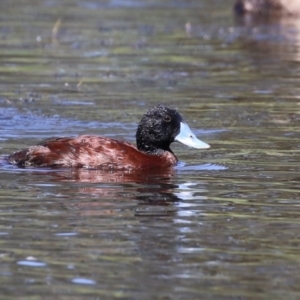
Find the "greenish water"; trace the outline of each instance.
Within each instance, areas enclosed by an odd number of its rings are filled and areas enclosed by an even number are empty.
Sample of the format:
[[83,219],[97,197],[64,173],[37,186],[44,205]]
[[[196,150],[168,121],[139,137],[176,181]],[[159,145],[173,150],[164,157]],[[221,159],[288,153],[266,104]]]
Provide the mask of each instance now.
[[212,146],[208,151],[199,151],[176,144],[172,148],[181,162],[174,170],[142,174],[130,173],[108,173],[92,170],[45,170],[19,169],[0,161],[0,299],[296,299],[300,298],[299,253],[300,205],[299,190],[299,122],[299,28],[297,20],[279,20],[274,24],[237,23],[232,14],[232,1],[112,1],[5,1],[0,2],[0,154],[4,155],[49,137],[89,133],[134,141],[136,126],[145,111],[159,103],[177,107],[197,136]]

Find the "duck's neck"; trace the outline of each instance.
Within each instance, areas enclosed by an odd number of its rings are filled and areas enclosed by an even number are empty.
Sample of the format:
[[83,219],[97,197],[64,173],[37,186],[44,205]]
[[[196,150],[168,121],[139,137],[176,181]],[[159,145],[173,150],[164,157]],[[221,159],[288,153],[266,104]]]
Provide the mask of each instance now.
[[160,129],[158,128],[159,129],[145,130],[144,127],[140,124],[138,125],[136,136],[136,141],[137,149],[145,153],[154,155],[158,155],[163,152],[167,151],[174,155],[170,147],[171,142],[170,141],[166,141],[163,137]]
[[136,141],[138,150],[145,153],[154,155],[158,155],[162,153],[163,152],[167,151],[171,153],[175,156],[171,149],[169,145],[159,145],[147,143],[145,141],[141,140],[138,140]]

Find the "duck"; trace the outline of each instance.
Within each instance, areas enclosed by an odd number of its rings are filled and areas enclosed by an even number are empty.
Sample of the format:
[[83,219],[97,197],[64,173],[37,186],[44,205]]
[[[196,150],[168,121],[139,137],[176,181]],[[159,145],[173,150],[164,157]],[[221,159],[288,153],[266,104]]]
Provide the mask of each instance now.
[[198,149],[209,149],[210,145],[198,139],[176,109],[159,104],[144,114],[137,127],[136,136],[136,146],[128,142],[101,136],[89,135],[81,135],[73,137],[61,137],[49,138],[37,144],[22,150],[15,152],[8,156],[8,162],[13,165],[23,168],[29,167],[34,168],[38,167],[63,168],[78,168],[112,170],[140,170],[172,167],[176,165],[178,161],[177,157],[170,148],[171,143],[176,141],[193,148]]
[[252,15],[267,16],[277,15],[290,16],[300,16],[300,0],[237,0],[234,6],[234,10],[237,15],[254,14]]

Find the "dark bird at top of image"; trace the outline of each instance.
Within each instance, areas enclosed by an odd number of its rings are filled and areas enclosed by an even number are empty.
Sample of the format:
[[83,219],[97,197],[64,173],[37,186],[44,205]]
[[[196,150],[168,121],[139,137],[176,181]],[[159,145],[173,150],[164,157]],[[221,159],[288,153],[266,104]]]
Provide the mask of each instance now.
[[286,16],[300,16],[300,0],[237,0],[234,6],[234,10],[237,15],[253,14],[263,16],[273,16],[277,15]]

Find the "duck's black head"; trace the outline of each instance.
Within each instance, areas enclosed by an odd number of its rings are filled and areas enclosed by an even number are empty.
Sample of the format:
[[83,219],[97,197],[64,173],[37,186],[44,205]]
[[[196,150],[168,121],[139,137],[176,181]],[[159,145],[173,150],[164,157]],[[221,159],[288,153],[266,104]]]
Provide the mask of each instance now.
[[176,140],[191,147],[202,149],[206,149],[210,147],[209,145],[204,143],[197,139],[179,113],[174,109],[162,105],[158,105],[147,112],[142,118],[138,126],[136,137],[137,148],[141,151],[148,153],[155,154],[162,150],[172,152],[169,145]]

